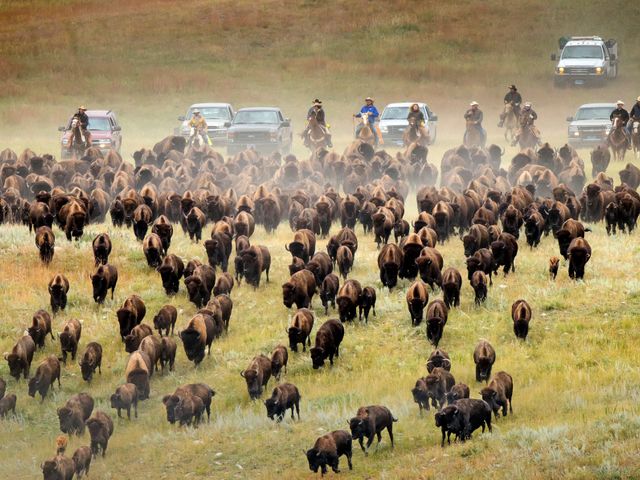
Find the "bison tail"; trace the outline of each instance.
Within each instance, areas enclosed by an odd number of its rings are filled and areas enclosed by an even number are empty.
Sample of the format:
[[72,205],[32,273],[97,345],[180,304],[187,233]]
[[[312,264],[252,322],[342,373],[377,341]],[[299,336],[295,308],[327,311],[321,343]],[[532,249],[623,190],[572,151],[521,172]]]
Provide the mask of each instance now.
[[392,415],[392,421],[394,422],[398,422],[398,418],[396,418],[396,417]]

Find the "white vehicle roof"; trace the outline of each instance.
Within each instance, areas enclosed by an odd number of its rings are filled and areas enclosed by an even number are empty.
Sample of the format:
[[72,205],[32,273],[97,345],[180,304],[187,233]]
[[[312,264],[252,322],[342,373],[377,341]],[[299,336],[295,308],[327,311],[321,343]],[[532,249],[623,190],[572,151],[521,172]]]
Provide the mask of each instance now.
[[601,46],[604,42],[601,40],[569,40],[565,46],[587,45],[590,46]]
[[192,104],[189,108],[191,109],[195,108],[212,107],[228,107],[232,105],[228,103],[194,103],[196,104]]
[[398,103],[391,103],[386,105],[385,108],[390,107],[404,107],[408,108],[417,103],[420,107],[425,106],[427,106],[427,104],[423,102],[400,102]]
[[595,108],[610,107],[613,109],[617,108],[615,103],[588,103],[590,104],[585,104],[581,105],[578,109]]

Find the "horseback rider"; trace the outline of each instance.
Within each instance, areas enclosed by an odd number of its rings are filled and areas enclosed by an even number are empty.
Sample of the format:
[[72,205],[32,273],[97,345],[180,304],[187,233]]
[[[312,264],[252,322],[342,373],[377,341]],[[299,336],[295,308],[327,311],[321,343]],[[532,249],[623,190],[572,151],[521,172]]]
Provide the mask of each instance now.
[[78,111],[74,114],[73,118],[77,118],[80,123],[82,130],[87,130],[89,122],[89,118],[87,114],[86,113],[86,109],[83,105],[78,108]]
[[413,119],[414,125],[417,131],[421,127],[425,126],[425,118],[423,113],[420,109],[419,105],[415,102],[410,108],[409,113],[407,117],[407,120],[411,126],[412,121]]
[[212,145],[210,139],[208,135],[208,126],[206,122],[199,109],[194,109],[192,113],[192,117],[189,122],[189,126],[194,129],[196,134],[200,134],[208,145]]
[[[315,118],[316,122],[320,125],[324,132],[326,140],[327,145],[329,148],[333,147],[331,139],[331,135],[328,129],[326,122],[325,116],[325,112],[322,106],[322,102],[316,98],[313,102],[312,107],[308,110],[307,117],[307,121],[309,121],[313,118]],[[305,139],[308,140],[308,136],[310,132],[309,125],[307,125],[304,134]]]
[[627,125],[627,131],[631,136],[633,129],[633,124],[636,122],[640,122],[640,96],[638,96],[633,106],[629,113],[630,119]]
[[[513,85],[508,86],[509,90],[504,98],[504,105],[511,104],[514,113],[517,119],[520,114],[520,106],[522,102],[522,98],[520,93],[517,90],[516,86],[512,84]],[[503,127],[506,115],[504,111],[500,115],[500,120],[497,127]]]
[[[465,112],[464,117],[467,122],[471,122],[480,132],[482,139],[482,146],[486,141],[487,135],[485,130],[482,126],[483,116],[483,112],[479,108],[479,103],[473,100],[470,104],[470,108]],[[464,141],[466,145],[466,131]]]
[[[379,117],[379,113],[377,109],[374,105],[374,99],[368,96],[365,100],[365,105],[361,108],[360,113],[353,116],[357,118],[362,118],[363,114],[367,116],[367,121],[373,133],[375,139],[376,145],[379,140],[377,130],[375,126],[376,119]],[[360,123],[356,128],[356,137],[360,132],[363,127],[364,126]]]
[[630,121],[630,115],[628,111],[624,107],[624,103],[621,99],[616,102],[616,109],[613,110],[610,115],[610,120],[613,125],[615,118],[620,118],[621,121],[624,128],[622,129],[628,143],[628,149],[632,149],[631,142],[631,135],[629,127]]
[[525,128],[529,127],[533,134],[535,135],[538,145],[541,145],[540,133],[536,126],[534,125],[534,121],[538,119],[537,113],[532,109],[532,105],[530,102],[526,102],[518,118],[519,129],[513,142],[512,141],[512,145],[516,145],[518,142],[521,135]]

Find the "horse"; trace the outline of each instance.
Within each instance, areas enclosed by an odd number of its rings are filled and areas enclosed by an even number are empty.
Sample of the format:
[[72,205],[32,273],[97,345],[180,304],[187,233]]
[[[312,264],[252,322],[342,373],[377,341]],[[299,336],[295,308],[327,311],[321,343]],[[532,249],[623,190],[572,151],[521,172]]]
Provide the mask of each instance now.
[[629,145],[629,141],[623,129],[625,128],[624,122],[618,117],[614,118],[612,127],[607,137],[607,141],[612,151],[614,157],[614,161],[624,161],[625,156]]
[[430,137],[428,129],[424,125],[420,125],[416,124],[415,118],[410,118],[408,127],[405,130],[403,134],[403,146],[407,147],[415,143],[416,143],[422,146],[427,146],[430,142]]
[[521,127],[521,130],[518,136],[518,140],[517,141],[520,147],[521,151],[530,148],[534,148],[537,146],[539,139],[534,126],[530,122]]
[[466,120],[466,130],[464,136],[463,142],[465,147],[480,147],[484,148],[485,142],[481,129],[480,125],[476,124],[474,120]]
[[89,131],[83,129],[78,118],[73,118],[71,124],[69,143],[69,150],[79,156],[83,154],[85,150],[91,146],[91,135]]
[[633,150],[635,155],[636,159],[640,159],[640,121],[633,121],[632,126],[632,130],[631,137]]
[[513,107],[512,103],[507,103],[504,107],[504,120],[503,125],[505,129],[504,134],[504,138],[509,142],[513,142],[518,125],[518,119]]
[[361,140],[364,142],[374,146],[377,144],[377,140],[376,136],[373,132],[368,120],[369,113],[362,113],[360,119],[361,127],[356,130],[356,138]]
[[315,117],[311,117],[309,121],[307,130],[301,135],[304,139],[304,145],[312,151],[316,151],[319,148],[328,146],[327,133],[321,124],[320,125]]

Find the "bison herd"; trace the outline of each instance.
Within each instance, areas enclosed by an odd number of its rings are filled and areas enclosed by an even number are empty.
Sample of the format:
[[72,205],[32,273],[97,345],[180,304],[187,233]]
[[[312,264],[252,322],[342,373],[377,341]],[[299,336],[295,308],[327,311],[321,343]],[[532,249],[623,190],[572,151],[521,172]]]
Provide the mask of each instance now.
[[[640,210],[640,170],[629,163],[621,172],[619,186],[605,173],[609,160],[600,146],[591,154],[593,180],[588,184],[584,161],[572,147],[528,149],[516,154],[505,168],[500,165],[504,151],[494,144],[487,149],[459,147],[445,152],[439,168],[427,160],[428,149],[416,144],[393,156],[357,140],[342,154],[320,148],[305,160],[275,154],[265,158],[250,149],[227,159],[208,147],[186,148],[179,138],[168,137],[151,148],[138,150],[131,165],[113,151],[104,154],[92,147],[81,157],[62,161],[26,150],[19,155],[8,149],[0,152],[0,222],[27,226],[33,232],[40,261],[48,266],[57,255],[55,226],[70,243],[85,235],[85,226],[111,221],[115,229],[130,228],[150,270],[157,272],[157,286],[169,297],[184,293],[194,308],[186,325],[174,334],[179,312],[170,304],[148,313],[144,299],[130,290],[113,320],[113,338],[119,338],[128,357],[121,385],[115,387],[109,403],[118,414],[137,417],[141,402],[151,398],[152,376],[174,370],[179,350],[197,367],[210,353],[213,342],[230,332],[234,288],[259,289],[269,278],[273,253],[253,240],[258,225],[270,234],[288,224],[293,233],[283,250],[290,254],[289,279],[282,279],[282,304],[288,309],[296,306],[285,332],[292,354],[308,358],[312,369],[335,365],[349,324],[357,320],[366,328],[371,310],[376,317],[376,293],[401,287],[406,293],[407,323],[418,329],[424,321],[424,337],[435,349],[427,360],[427,375],[417,380],[411,394],[421,413],[435,407],[435,424],[442,432],[442,444],[452,436],[464,443],[477,428],[492,430],[492,415],[512,413],[513,378],[506,372],[491,373],[498,354],[488,341],[480,340],[472,354],[476,367],[476,382],[486,382],[479,399],[470,398],[470,387],[455,380],[449,355],[441,348],[450,311],[459,309],[467,281],[477,306],[488,300],[496,274],[515,275],[519,247],[538,248],[544,236],[554,237],[571,279],[584,279],[592,251],[583,222],[606,222],[606,233],[633,232]],[[66,300],[72,286],[64,272],[53,272],[48,285],[51,309],[34,312],[31,325],[5,356],[16,389],[20,378],[28,379],[28,394],[45,400],[49,389],[61,384],[61,364],[77,360],[88,390],[94,377],[112,358],[104,358],[102,345],[83,332],[83,322],[73,318],[54,326],[55,314],[76,308]],[[110,415],[95,408],[91,394],[79,392],[57,410],[62,433],[81,436],[87,427],[91,446],[79,448],[70,459],[62,450],[41,465],[45,479],[86,475],[93,455],[105,454],[115,427]],[[365,453],[385,429],[394,447],[393,424],[398,420],[385,405],[362,406],[348,423],[350,431],[337,430],[320,437],[306,454],[310,470],[326,472],[328,466],[338,473],[338,458],[344,454],[352,469],[352,440],[357,440]],[[196,426],[210,415],[214,390],[205,383],[185,384],[162,398],[168,422]],[[114,241],[105,231],[92,239],[92,300],[98,305],[115,296],[119,270],[110,258]],[[261,398],[272,377],[278,381],[287,373],[289,350],[280,344],[269,355],[256,354],[241,372],[250,399]],[[264,404],[269,418],[282,421],[288,409],[300,419],[301,392],[293,383],[278,383]],[[377,243],[379,284],[364,286],[351,275],[361,261],[355,227],[360,223],[365,241]],[[525,341],[529,332],[533,308],[521,298],[511,306],[514,336]],[[179,232],[201,246],[205,262],[181,257],[172,245],[173,234]],[[438,247],[446,242],[459,242],[467,274],[447,265]],[[30,378],[31,363],[48,336],[60,344],[60,356],[43,357]],[[0,416],[16,411],[16,394],[5,395],[7,383],[0,379]],[[318,326],[313,298],[317,307],[336,314]],[[417,215],[406,219],[405,206],[414,191]],[[549,275],[555,280],[562,261],[556,256],[549,260]],[[326,252],[319,248],[319,241],[326,241]]]

